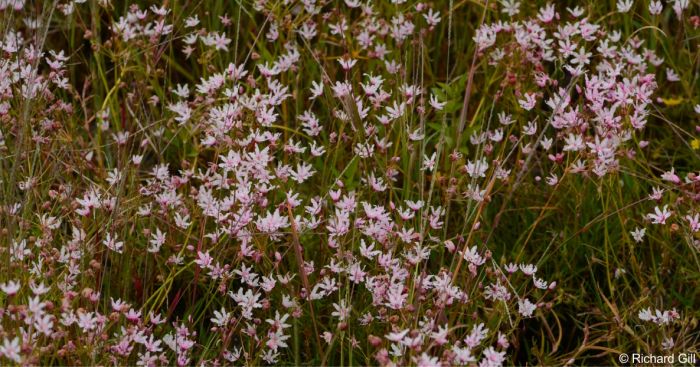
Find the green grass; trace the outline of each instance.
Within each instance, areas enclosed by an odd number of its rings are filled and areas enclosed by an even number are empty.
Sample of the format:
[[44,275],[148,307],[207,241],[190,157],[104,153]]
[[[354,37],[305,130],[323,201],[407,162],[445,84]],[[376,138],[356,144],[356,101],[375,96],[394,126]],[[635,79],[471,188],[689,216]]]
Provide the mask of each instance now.
[[[333,97],[327,81],[324,95],[312,102],[306,99],[312,81],[347,79],[356,85],[366,80],[362,73],[382,74],[383,62],[367,59],[352,31],[341,37],[324,33],[307,44],[288,31],[308,20],[284,2],[271,1],[264,12],[256,12],[251,1],[171,1],[167,20],[175,31],[154,43],[143,38],[125,43],[109,31],[132,3],[117,1],[103,7],[96,0],[75,5],[75,13],[66,17],[48,3],[27,4],[23,15],[47,19],[45,50],[66,50],[70,89],[55,91],[55,97],[73,106],[71,111],[56,110],[51,96],[29,100],[16,96],[9,99],[10,113],[0,117],[0,129],[7,142],[0,149],[0,258],[3,268],[0,284],[14,279],[23,283],[21,297],[29,296],[29,279],[43,279],[48,285],[68,272],[57,260],[61,246],[70,241],[71,226],[80,226],[86,234],[75,291],[89,288],[101,293],[95,306],[79,296],[70,307],[111,313],[110,298],[128,301],[146,317],[153,310],[186,323],[198,334],[192,365],[221,358],[222,344],[244,340],[239,332],[226,341],[209,320],[214,310],[235,308],[225,292],[243,286],[239,278],[215,283],[194,265],[196,250],[208,250],[215,259],[235,269],[250,262],[238,256],[240,241],[225,233],[217,242],[203,236],[217,227],[213,219],[197,213],[196,185],[188,181],[179,191],[194,224],[184,231],[172,223],[173,210],[155,207],[149,218],[136,214],[141,206],[153,200],[139,193],[155,165],[167,163],[171,173],[198,175],[230,150],[225,146],[206,147],[201,142],[210,106],[224,100],[200,98],[192,105],[194,122],[179,126],[166,107],[177,84],[188,84],[193,93],[200,81],[226,69],[229,63],[251,66],[283,55],[285,41],[296,39],[303,69],[278,76],[294,96],[276,108],[280,118],[268,129],[285,141],[311,142],[296,117],[310,108],[322,122],[324,133],[315,140],[326,148],[325,156],[308,160],[317,173],[309,183],[282,182],[267,198],[273,203],[283,202],[289,189],[306,199],[324,197],[342,180],[346,193],[355,189],[365,201],[384,206],[404,200],[423,200],[428,204],[406,225],[428,234],[428,222],[419,218],[431,204],[446,208],[445,227],[431,234],[460,243],[460,238],[491,252],[495,267],[503,267],[510,262],[537,264],[539,275],[558,284],[552,292],[535,292],[522,276],[515,288],[547,306],[526,322],[509,306],[473,301],[443,320],[467,334],[476,318],[487,321],[488,329],[509,333],[508,364],[562,365],[569,362],[585,365],[616,365],[618,353],[660,353],[663,339],[672,336],[676,342],[673,352],[697,350],[700,285],[699,235],[690,233],[680,213],[698,213],[699,184],[670,185],[659,178],[673,166],[681,178],[700,167],[698,117],[692,107],[700,102],[700,33],[688,18],[698,15],[698,3],[692,1],[680,23],[670,9],[653,18],[640,0],[628,14],[618,14],[612,1],[582,3],[592,23],[621,30],[623,41],[637,37],[665,60],[657,73],[658,87],[646,129],[633,135],[629,148],[634,158],[621,158],[619,170],[605,176],[564,174],[553,188],[532,179],[562,170],[542,153],[532,158],[521,150],[498,145],[488,158],[512,162],[513,180],[489,185],[493,169],[481,184],[488,198],[482,205],[460,195],[472,181],[459,170],[470,159],[485,156],[483,147],[468,143],[470,135],[498,124],[497,113],[511,111],[518,122],[505,128],[505,136],[516,133],[536,115],[542,129],[552,111],[528,113],[518,109],[518,98],[508,83],[509,74],[524,75],[531,66],[514,57],[494,66],[478,53],[472,38],[479,25],[504,19],[494,1],[434,1],[431,6],[441,12],[442,20],[432,32],[413,36],[402,45],[390,44],[392,58],[402,63],[402,73],[385,77],[386,90],[398,94],[402,83],[421,85],[448,104],[440,114],[407,113],[387,127],[377,126],[377,134],[392,144],[369,159],[359,159],[353,148],[368,141],[354,106]],[[281,361],[285,364],[376,365],[368,336],[391,332],[388,322],[366,329],[356,320],[367,311],[376,311],[369,293],[345,279],[338,293],[323,301],[302,303]],[[428,260],[413,268],[407,288],[418,312],[398,312],[396,326],[418,328],[418,315],[431,308],[412,293],[421,273],[453,272],[455,282],[478,298],[483,286],[497,278],[484,272],[472,279],[459,257],[424,238],[420,241],[435,247]],[[288,237],[281,243],[255,236],[251,245],[264,254],[256,264],[272,272],[297,274],[285,291],[296,294],[301,287],[300,265]],[[92,354],[92,346],[78,346],[78,352],[61,356],[58,351],[79,334],[76,327],[69,327],[61,338],[41,340],[47,351],[33,350],[31,364],[112,364],[105,353]],[[183,57],[184,19],[197,13],[202,29],[227,33],[232,40],[228,52],[204,50]],[[78,217],[73,214],[77,198],[95,184],[116,198],[115,209]],[[335,254],[324,235],[299,233],[305,259],[320,268]],[[645,225],[644,218],[658,204],[646,199],[655,186],[668,188],[663,201],[674,209],[676,226]],[[42,277],[30,275],[31,262],[12,262],[8,253],[13,240],[28,239],[34,256],[44,259]],[[680,311],[681,320],[665,328],[639,322],[638,311],[647,307]],[[400,176],[384,193],[371,192],[363,180],[370,171],[385,174],[392,168]],[[348,330],[339,331],[332,304],[341,300],[357,300]],[[35,244],[45,233],[38,222],[41,213],[65,220],[40,250]],[[150,234],[156,227],[168,232],[167,252],[146,255]],[[105,250],[101,243],[106,233],[117,234],[127,248],[121,256]],[[360,12],[333,0],[326,8],[336,17],[359,20]],[[58,123],[46,144],[32,141],[46,116]],[[19,15],[6,10],[0,14],[0,30],[23,29]],[[355,231],[338,242],[341,250],[358,253],[361,234]],[[364,62],[346,74],[335,61],[347,53]],[[252,364],[263,364],[260,345],[241,343]],[[5,317],[0,320],[0,337],[17,335],[17,324]],[[271,18],[281,23],[278,42],[264,41]],[[438,152],[433,172],[419,170],[425,153]],[[112,188],[104,183],[110,171],[118,168],[126,178]],[[637,227],[648,227],[645,241],[636,244],[629,233]],[[334,334],[331,344],[318,339],[313,323]],[[376,1],[378,14],[393,14],[400,6]],[[65,293],[54,287],[45,297],[59,307]],[[571,81],[560,67],[546,70],[554,80]],[[130,132],[128,144],[116,145],[111,133]],[[536,15],[536,6],[524,1],[519,16]],[[679,73],[679,82],[666,81],[666,66]],[[412,142],[408,135],[420,127],[426,139]],[[274,161],[296,165],[291,155],[277,154]],[[110,130],[102,131],[97,124],[106,110]],[[253,115],[242,116],[240,126],[257,126]],[[21,190],[18,185],[29,177],[36,181],[29,190]],[[8,307],[14,300],[0,292],[0,307]],[[281,302],[281,293],[270,294],[273,311]],[[139,167],[130,163],[133,154],[145,154]],[[183,255],[183,265],[171,264],[169,255]],[[521,88],[538,90],[531,80],[523,78]],[[264,86],[264,78],[250,68],[254,82]],[[8,207],[21,202],[20,214],[10,215]],[[557,10],[565,17],[565,5],[578,2],[556,2]],[[111,339],[120,321],[107,322]],[[135,353],[115,363],[135,364]],[[218,16],[230,16],[232,24],[224,28]],[[93,341],[100,352],[112,341]],[[337,118],[337,110],[352,116],[346,120]],[[463,153],[462,159],[450,160],[453,151]],[[564,164],[572,164],[576,155],[567,155]],[[645,149],[637,145],[642,139],[651,142]],[[279,264],[273,257],[275,250],[283,255]],[[167,324],[153,328],[165,332]]]

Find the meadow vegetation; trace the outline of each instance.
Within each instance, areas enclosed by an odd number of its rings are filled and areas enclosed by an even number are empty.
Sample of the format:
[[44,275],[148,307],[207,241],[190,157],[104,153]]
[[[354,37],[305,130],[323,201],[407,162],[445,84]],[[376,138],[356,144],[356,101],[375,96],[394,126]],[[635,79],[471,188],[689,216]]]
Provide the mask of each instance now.
[[669,354],[697,351],[700,339],[700,4],[697,0],[542,1],[494,0],[167,0],[160,2],[109,0],[0,0],[0,365],[423,365],[616,365],[620,353]]

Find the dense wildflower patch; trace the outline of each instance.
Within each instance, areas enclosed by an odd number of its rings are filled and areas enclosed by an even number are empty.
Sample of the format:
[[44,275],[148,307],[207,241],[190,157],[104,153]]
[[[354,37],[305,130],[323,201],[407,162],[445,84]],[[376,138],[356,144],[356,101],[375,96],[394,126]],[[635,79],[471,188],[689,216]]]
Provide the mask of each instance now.
[[0,364],[123,365],[415,365],[612,364],[626,352],[671,353],[694,351],[697,346],[700,210],[698,69],[700,64],[698,3],[686,0],[595,2],[568,7],[558,3],[504,1],[278,1],[129,3],[114,0],[34,2],[0,0],[0,188],[0,261]]

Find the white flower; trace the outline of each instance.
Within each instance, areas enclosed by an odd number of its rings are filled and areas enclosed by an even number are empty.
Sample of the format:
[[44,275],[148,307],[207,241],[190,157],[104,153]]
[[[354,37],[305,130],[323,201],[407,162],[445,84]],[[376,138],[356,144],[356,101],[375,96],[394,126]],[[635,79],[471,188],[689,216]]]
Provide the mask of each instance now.
[[501,4],[502,4],[503,8],[502,8],[501,12],[506,14],[512,17],[516,15],[520,12],[520,1],[514,0],[502,0]]
[[112,237],[111,233],[107,233],[104,240],[103,239],[103,244],[108,248],[113,251],[121,254],[123,251],[123,247],[124,243],[121,241],[117,241],[117,236]]
[[661,2],[662,1],[656,0],[655,1],[651,1],[648,8],[651,15],[657,15],[660,14],[663,10],[663,6]]
[[526,299],[519,300],[518,303],[518,312],[524,317],[531,317],[533,313],[537,308],[537,306],[529,301],[529,299],[525,298]]
[[520,269],[525,275],[530,276],[531,276],[537,272],[537,266],[536,266],[532,264],[520,264],[519,267]]
[[520,100],[518,100],[519,105],[524,109],[528,111],[535,107],[537,101],[536,96],[534,93],[528,93],[524,94],[524,99]]
[[483,351],[483,358],[478,365],[481,367],[492,367],[501,366],[505,360],[505,352],[497,352],[494,348],[490,346],[490,347]]
[[631,8],[634,4],[634,0],[618,0],[617,3],[617,8],[618,12],[625,13],[627,13]]
[[149,242],[151,246],[150,245],[147,249],[148,252],[155,253],[159,252],[162,245],[165,243],[166,239],[166,234],[162,232],[161,231],[160,229],[156,229],[156,233],[151,234],[152,238]]
[[466,167],[466,171],[469,176],[473,178],[478,177],[485,177],[485,174],[489,167],[489,165],[484,157],[480,160],[474,161],[468,161]]
[[662,343],[662,346],[664,350],[671,350],[675,345],[675,343],[672,337],[666,337]]
[[432,27],[436,26],[441,20],[439,11],[434,12],[432,8],[430,9],[429,9],[427,14],[423,14],[423,16],[426,20],[427,23]]
[[440,102],[437,98],[436,95],[432,94],[430,98],[429,102],[432,107],[437,110],[442,110],[445,106],[448,103],[444,102]]
[[426,170],[430,172],[434,169],[436,162],[436,152],[432,152],[434,153],[429,157],[425,154],[423,160],[423,165],[421,169],[422,170]]
[[20,283],[16,281],[8,281],[8,282],[0,284],[0,290],[1,290],[9,296],[11,296],[15,294],[19,291],[20,287]]
[[350,314],[352,307],[348,305],[345,299],[341,300],[340,304],[336,303],[333,304],[335,311],[331,313],[332,316],[337,317],[340,321],[344,321],[347,320]]
[[671,82],[675,82],[680,81],[680,77],[674,70],[670,68],[666,68],[667,80]]
[[214,317],[210,319],[212,322],[218,326],[224,326],[229,322],[230,318],[230,313],[228,312],[222,307],[220,311],[215,310],[214,313]]
[[410,330],[411,329],[405,329],[405,330],[398,332],[393,332],[386,335],[385,337],[389,340],[393,342],[399,342],[407,335]]
[[643,241],[645,235],[646,229],[647,228],[640,228],[638,227],[634,230],[629,233],[633,236],[635,242],[639,243]]
[[21,356],[20,354],[21,350],[20,345],[20,341],[19,337],[14,337],[11,341],[6,338],[4,338],[2,346],[0,346],[0,355],[3,355],[7,358],[17,363],[21,363]]
[[664,205],[663,209],[659,209],[658,205],[654,208],[655,212],[656,213],[652,213],[648,214],[648,218],[650,219],[653,224],[665,224],[667,219],[671,218],[672,212],[668,210],[668,205]]

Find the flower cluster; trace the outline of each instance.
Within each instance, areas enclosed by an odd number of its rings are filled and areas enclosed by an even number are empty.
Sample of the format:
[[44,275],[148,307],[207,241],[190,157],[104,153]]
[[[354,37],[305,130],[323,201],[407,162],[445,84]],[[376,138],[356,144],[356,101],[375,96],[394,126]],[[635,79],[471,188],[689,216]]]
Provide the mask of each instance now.
[[[581,7],[560,9],[552,3],[540,7],[511,0],[483,7],[490,14],[463,40],[453,30],[458,4],[388,1],[256,0],[250,4],[202,9],[179,3],[146,7],[134,3],[122,9],[110,2],[61,1],[37,19],[23,1],[0,1],[0,23],[6,28],[0,44],[0,187],[0,257],[5,270],[0,278],[0,363],[33,364],[206,365],[299,363],[405,365],[477,365],[487,367],[514,363],[539,323],[552,339],[552,310],[574,298],[551,269],[551,254],[569,241],[560,230],[540,256],[528,256],[528,244],[543,215],[524,225],[516,220],[518,248],[494,240],[512,198],[531,189],[550,199],[566,183],[614,180],[651,144],[647,132],[660,83],[679,83],[679,75],[632,26],[597,20]],[[654,200],[652,212],[639,215],[635,229],[621,232],[638,243],[667,224],[682,230],[693,251],[700,249],[700,175],[689,173],[683,181],[672,168],[659,176],[661,184],[639,206]],[[468,41],[471,66],[456,81],[450,76],[460,54],[430,61],[436,39],[451,45]],[[623,321],[615,310],[616,323],[646,321],[665,328],[681,322],[680,312],[637,307],[637,318]],[[653,0],[647,10],[654,18],[669,12],[681,23],[692,10],[687,1],[675,0],[669,6]],[[57,35],[60,24],[88,23],[79,35]],[[635,2],[618,0],[616,12],[629,13]],[[548,200],[527,205],[543,212],[552,208]],[[676,342],[664,333],[663,348],[672,349]],[[472,99],[477,93],[491,94],[477,103]],[[627,272],[618,267],[615,280]]]

